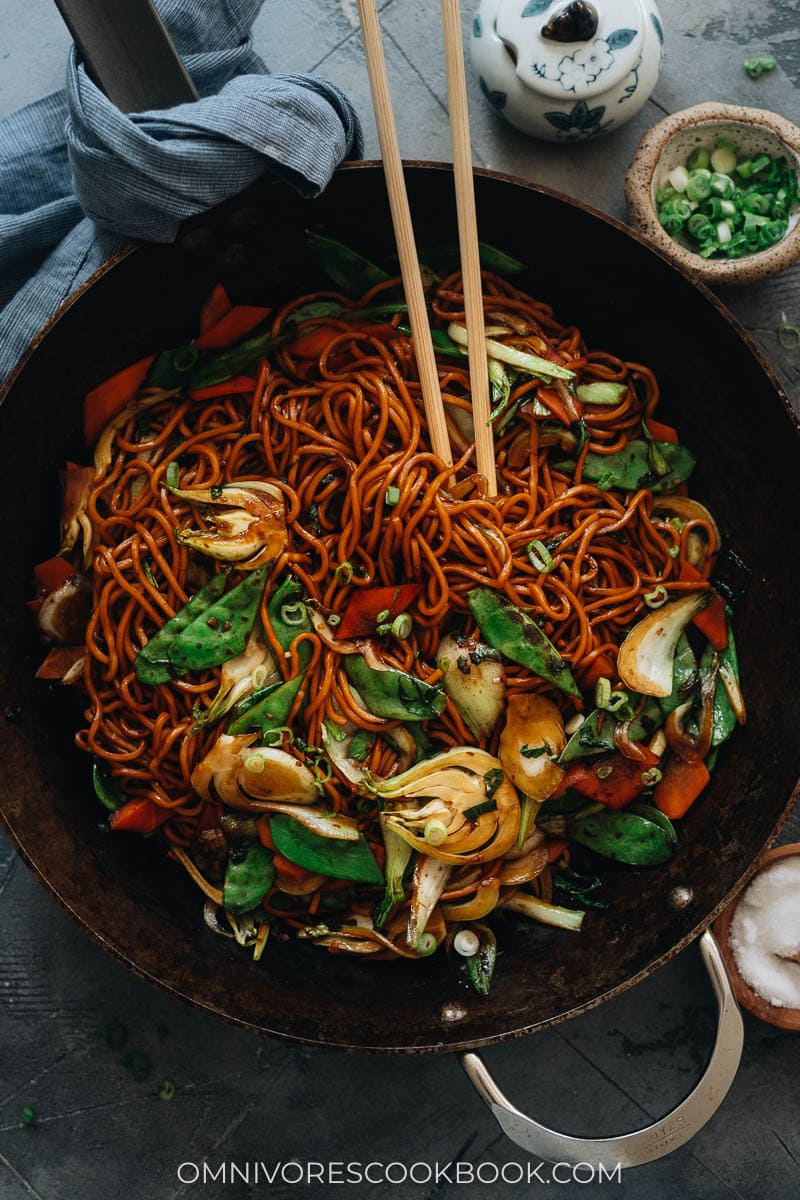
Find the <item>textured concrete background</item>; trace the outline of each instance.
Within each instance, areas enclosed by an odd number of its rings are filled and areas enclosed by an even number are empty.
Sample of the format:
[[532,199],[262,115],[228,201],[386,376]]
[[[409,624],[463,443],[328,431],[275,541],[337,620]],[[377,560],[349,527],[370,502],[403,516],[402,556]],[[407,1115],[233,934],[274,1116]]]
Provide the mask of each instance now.
[[[178,1200],[185,1197],[322,1196],[292,1185],[181,1187],[175,1176],[180,1161],[325,1160],[528,1162],[503,1136],[452,1058],[369,1059],[298,1049],[252,1038],[173,1001],[135,979],[88,941],[32,879],[0,839],[0,1200]],[[664,1113],[690,1089],[710,1050],[714,1005],[696,950],[690,949],[648,981],[605,1007],[535,1039],[492,1049],[485,1056],[512,1099],[539,1118],[575,1134],[596,1135],[644,1124]],[[800,24],[797,0],[673,0],[662,6],[669,54],[656,93],[633,123],[603,141],[567,150],[535,144],[502,125],[474,89],[471,98],[476,162],[551,185],[624,217],[623,174],[642,131],[664,114],[708,98],[754,104],[800,119]],[[564,1197],[622,1194],[627,1200],[680,1196],[688,1200],[781,1200],[800,1193],[800,1038],[746,1019],[745,1055],[738,1078],[722,1109],[690,1146],[616,1184],[559,1187]],[[318,72],[340,83],[356,101],[367,129],[367,154],[377,152],[354,0],[268,0],[256,26],[256,46],[272,69]],[[384,0],[382,16],[403,152],[410,158],[450,158],[436,0]],[[69,39],[49,0],[0,0],[0,115],[60,84]],[[727,292],[727,301],[770,355],[796,402],[800,399],[800,352],[781,351],[775,332],[783,317],[800,324],[800,270],[761,285]],[[443,1185],[354,1189],[357,1195],[446,1200],[529,1194],[539,1186]],[[773,50],[783,69],[752,83],[740,68],[746,53]],[[167,1104],[157,1096],[165,1077],[176,1082],[176,1097]],[[33,1128],[20,1120],[24,1104],[38,1112]],[[800,838],[797,815],[784,840]]]

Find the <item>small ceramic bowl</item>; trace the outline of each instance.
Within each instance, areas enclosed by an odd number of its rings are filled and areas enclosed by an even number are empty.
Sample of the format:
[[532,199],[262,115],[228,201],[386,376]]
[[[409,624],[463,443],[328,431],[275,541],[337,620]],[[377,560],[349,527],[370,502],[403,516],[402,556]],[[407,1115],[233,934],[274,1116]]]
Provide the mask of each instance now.
[[[741,1006],[758,1018],[777,1027],[796,1031],[800,1030],[800,1009],[773,1006],[754,991],[741,976],[729,940],[730,926],[738,904],[747,888],[728,906],[714,924],[714,931],[731,978],[735,994]],[[800,854],[800,842],[774,848],[765,854],[750,882],[763,870],[783,858]]]
[[750,157],[764,153],[774,157],[784,155],[800,174],[800,129],[784,118],[766,110],[707,102],[676,113],[655,124],[644,136],[628,169],[625,186],[631,225],[643,232],[664,252],[708,284],[741,284],[760,280],[784,270],[800,258],[800,209],[790,214],[789,227],[785,237],[776,245],[738,259],[705,259],[669,235],[659,224],[654,195],[668,184],[669,172],[684,162],[695,147],[712,148],[721,137],[733,141]]

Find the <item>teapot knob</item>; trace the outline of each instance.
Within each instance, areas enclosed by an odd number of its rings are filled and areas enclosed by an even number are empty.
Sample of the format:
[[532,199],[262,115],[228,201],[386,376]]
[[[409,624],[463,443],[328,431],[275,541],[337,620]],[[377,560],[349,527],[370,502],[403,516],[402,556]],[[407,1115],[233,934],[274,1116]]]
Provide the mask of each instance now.
[[541,36],[547,40],[563,43],[583,42],[591,40],[597,32],[599,21],[597,10],[588,0],[572,0],[572,2],[555,15],[541,30]]

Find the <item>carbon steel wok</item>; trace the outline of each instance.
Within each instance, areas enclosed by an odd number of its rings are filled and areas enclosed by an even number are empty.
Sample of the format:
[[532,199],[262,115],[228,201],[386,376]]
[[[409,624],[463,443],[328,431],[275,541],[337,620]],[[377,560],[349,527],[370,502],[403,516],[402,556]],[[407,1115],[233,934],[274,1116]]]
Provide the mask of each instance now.
[[[27,862],[63,906],[99,943],[142,976],[186,1000],[263,1034],[353,1051],[418,1052],[466,1050],[539,1030],[596,1005],[649,974],[707,927],[744,880],[783,820],[800,771],[794,704],[800,667],[796,614],[800,577],[793,512],[800,465],[797,422],[768,365],[719,302],[621,225],[554,193],[482,171],[476,179],[480,234],[531,264],[520,285],[553,305],[560,320],[579,324],[589,344],[655,367],[664,395],[662,408],[700,460],[691,490],[711,507],[732,544],[753,570],[753,583],[735,618],[750,722],[726,745],[709,791],[682,822],[677,856],[664,868],[609,870],[610,910],[590,913],[580,937],[508,917],[499,922],[500,955],[491,998],[478,998],[443,954],[417,963],[370,964],[275,940],[259,965],[205,928],[196,888],[155,841],[102,833],[86,760],[71,744],[80,701],[33,681],[42,651],[26,608],[32,564],[55,552],[59,506],[57,472],[67,456],[86,460],[80,436],[82,395],[97,381],[144,354],[192,336],[200,304],[220,275],[237,300],[274,304],[321,284],[303,244],[306,226],[322,227],[380,261],[391,259],[392,243],[382,172],[375,164],[357,164],[340,171],[322,199],[307,204],[282,185],[264,181],[196,226],[175,246],[145,246],[122,255],[62,310],[34,345],[5,392],[0,410],[0,457],[4,509],[0,529],[0,715],[0,815]],[[420,245],[456,241],[451,169],[433,165],[411,165],[407,180]],[[465,1064],[498,1116],[504,1104],[474,1055]],[[727,1002],[729,1075],[737,1034],[735,1005]],[[668,1151],[671,1137],[648,1134],[649,1158]],[[514,1137],[520,1117],[506,1105],[504,1125]],[[715,969],[714,943],[703,948]]]

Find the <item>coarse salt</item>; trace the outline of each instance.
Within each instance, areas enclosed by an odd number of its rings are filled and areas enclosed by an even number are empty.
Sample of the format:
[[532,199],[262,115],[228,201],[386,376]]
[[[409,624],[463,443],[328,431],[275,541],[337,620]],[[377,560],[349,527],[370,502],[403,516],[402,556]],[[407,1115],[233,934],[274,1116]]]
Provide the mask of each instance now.
[[800,1008],[800,962],[789,961],[800,953],[800,854],[790,856],[761,871],[745,891],[737,906],[731,923],[729,939],[737,966],[743,978],[755,992],[774,1007]]

